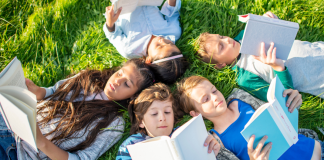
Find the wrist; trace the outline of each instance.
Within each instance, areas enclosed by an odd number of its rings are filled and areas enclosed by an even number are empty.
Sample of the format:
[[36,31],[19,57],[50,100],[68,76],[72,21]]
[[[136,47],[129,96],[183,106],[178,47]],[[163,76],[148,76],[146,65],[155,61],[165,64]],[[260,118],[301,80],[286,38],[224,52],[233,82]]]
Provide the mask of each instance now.
[[36,92],[37,94],[36,93],[36,98],[37,100],[41,100],[45,97],[46,93],[46,90],[44,88],[40,87],[39,86]]
[[274,70],[279,71],[284,71],[285,70],[285,66],[277,65],[279,66],[271,66]]
[[106,22],[106,26],[107,26],[109,32],[114,32],[115,30],[115,24],[114,23],[112,24],[108,24],[110,23]]

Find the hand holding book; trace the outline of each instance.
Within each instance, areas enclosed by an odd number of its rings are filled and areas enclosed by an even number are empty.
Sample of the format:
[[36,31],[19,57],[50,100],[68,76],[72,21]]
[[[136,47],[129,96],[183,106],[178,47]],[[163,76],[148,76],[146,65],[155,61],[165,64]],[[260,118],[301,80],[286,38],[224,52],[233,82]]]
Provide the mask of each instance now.
[[266,136],[263,137],[260,141],[255,149],[253,147],[254,141],[256,136],[252,135],[248,142],[248,154],[250,158],[250,160],[258,160],[269,159],[270,151],[272,147],[272,143],[271,142],[265,145],[265,147],[263,147],[268,137]]
[[122,7],[115,11],[114,9],[114,5],[106,7],[106,11],[105,15],[106,19],[106,23],[107,27],[110,32],[114,32],[115,30],[115,22],[117,21],[120,14],[122,10]]
[[252,55],[252,57],[259,61],[263,63],[271,66],[274,70],[279,71],[284,71],[285,69],[284,63],[283,60],[276,58],[276,47],[274,47],[274,43],[273,42],[270,44],[270,48],[268,50],[266,54],[265,50],[265,46],[264,42],[261,43],[260,56],[256,56]]
[[46,94],[46,90],[45,89],[40,87],[36,85],[30,80],[27,78],[25,78],[25,82],[29,91],[36,95],[36,99],[39,100],[43,99],[44,98]]

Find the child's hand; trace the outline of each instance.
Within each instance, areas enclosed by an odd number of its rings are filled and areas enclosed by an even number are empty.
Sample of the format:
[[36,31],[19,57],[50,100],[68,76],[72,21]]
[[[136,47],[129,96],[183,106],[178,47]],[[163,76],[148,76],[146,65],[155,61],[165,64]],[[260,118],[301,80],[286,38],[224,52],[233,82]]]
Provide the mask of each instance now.
[[[250,160],[268,160],[269,158],[270,151],[272,147],[272,142],[269,143],[263,148],[265,142],[268,137],[266,136],[263,137],[260,141],[255,149],[253,149],[253,144],[256,136],[252,135],[248,142],[248,154],[250,158]],[[261,150],[262,148],[262,152]]]
[[274,70],[279,71],[284,71],[285,69],[284,63],[281,59],[277,59],[276,56],[276,47],[274,47],[274,43],[273,42],[270,44],[270,48],[268,50],[267,55],[265,52],[265,45],[263,41],[261,44],[260,56],[252,56],[256,59],[260,61],[265,64],[270,65]]
[[117,20],[122,10],[122,7],[118,9],[117,13],[115,15],[114,10],[114,5],[106,7],[106,24],[108,28],[109,31],[111,32],[115,31],[115,23]]
[[264,14],[263,15],[263,16],[275,19],[279,19],[277,16],[270,11],[269,11]]
[[215,156],[217,156],[220,149],[220,145],[217,141],[212,135],[208,135],[208,136],[205,141],[204,145],[205,147],[209,146],[208,149],[208,153],[211,153],[213,149]]
[[44,98],[46,94],[46,90],[45,89],[40,87],[36,85],[30,80],[27,78],[25,78],[25,82],[28,89],[28,90],[36,95],[37,100],[40,100]]
[[302,103],[302,97],[298,90],[288,89],[286,89],[283,93],[283,97],[286,97],[288,95],[289,97],[287,101],[286,106],[290,108],[288,109],[290,113],[292,113],[296,107],[300,106]]
[[168,0],[168,4],[171,6],[175,6],[176,4],[176,0]]

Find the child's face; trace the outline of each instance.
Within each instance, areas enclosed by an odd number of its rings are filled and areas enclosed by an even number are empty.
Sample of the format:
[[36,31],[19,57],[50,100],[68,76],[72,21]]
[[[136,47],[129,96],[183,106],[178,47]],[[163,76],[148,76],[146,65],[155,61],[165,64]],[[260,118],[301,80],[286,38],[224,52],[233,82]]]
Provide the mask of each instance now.
[[206,80],[199,84],[191,90],[190,98],[191,98],[193,102],[195,107],[202,116],[208,119],[214,117],[218,116],[226,112],[227,106],[225,99],[221,92],[217,90],[217,88],[208,81]]
[[133,64],[128,64],[117,71],[109,78],[106,84],[104,89],[104,93],[106,94],[109,100],[121,100],[129,98],[137,92],[141,79],[138,72]]
[[225,63],[225,65],[230,65],[236,58],[239,54],[240,48],[240,43],[237,42],[231,38],[230,37],[222,36],[218,34],[209,34],[207,39],[206,42],[206,51],[209,57],[212,57],[213,61],[211,62],[221,63]]
[[169,136],[171,133],[173,128],[174,122],[174,115],[172,107],[172,102],[168,100],[164,101],[155,100],[148,109],[146,113],[144,115],[142,122],[139,126],[142,128],[146,127],[145,128],[149,136],[153,137],[160,136]]
[[156,38],[155,36],[148,47],[148,56],[152,59],[161,59],[170,56],[172,52],[181,52],[174,43],[170,40],[166,39],[162,37],[157,36]]

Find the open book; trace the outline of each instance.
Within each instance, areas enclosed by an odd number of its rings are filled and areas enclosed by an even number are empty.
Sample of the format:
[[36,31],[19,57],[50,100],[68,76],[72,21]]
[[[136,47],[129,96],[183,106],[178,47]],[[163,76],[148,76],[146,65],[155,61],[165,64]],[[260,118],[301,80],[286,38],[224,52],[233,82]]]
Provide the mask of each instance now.
[[111,0],[111,1],[114,6],[114,8],[115,14],[119,8],[122,7],[122,10],[120,14],[124,14],[133,12],[136,8],[136,7],[141,6],[160,6],[162,4],[163,0]]
[[287,60],[289,54],[297,33],[299,28],[299,24],[294,22],[287,21],[251,14],[245,15],[239,15],[239,21],[243,22],[247,22],[244,33],[241,45],[240,53],[247,54],[255,55],[256,56],[260,56],[261,41],[265,43],[265,49],[266,53],[270,46],[270,43],[273,42],[276,49],[276,57],[283,60]]
[[8,128],[13,131],[16,135],[22,139],[27,142],[37,151],[36,140],[36,106],[37,104],[36,95],[32,93],[28,90],[26,85],[23,70],[20,61],[15,57],[6,67],[0,74],[0,111],[5,122]]
[[272,160],[276,160],[287,150],[294,144],[296,144],[298,140],[298,133],[297,135],[298,127],[298,111],[296,108],[291,114],[288,110],[288,107],[285,106],[288,97],[283,97],[282,95],[285,89],[283,85],[277,76],[271,82],[267,95],[267,98],[269,102],[263,105],[255,111],[251,118],[245,126],[241,133],[247,142],[254,133],[255,137],[254,148],[255,148],[263,136],[267,135],[268,139],[266,140],[265,144],[272,142],[272,148],[270,152],[269,159]]
[[173,132],[171,138],[168,136],[161,136],[149,139],[145,141],[132,145],[128,145],[127,148],[133,160],[186,160],[196,160],[200,159],[207,160],[216,160],[214,153],[208,153],[208,147],[204,147],[204,143],[208,135],[206,129],[203,119],[201,115],[193,118]]

